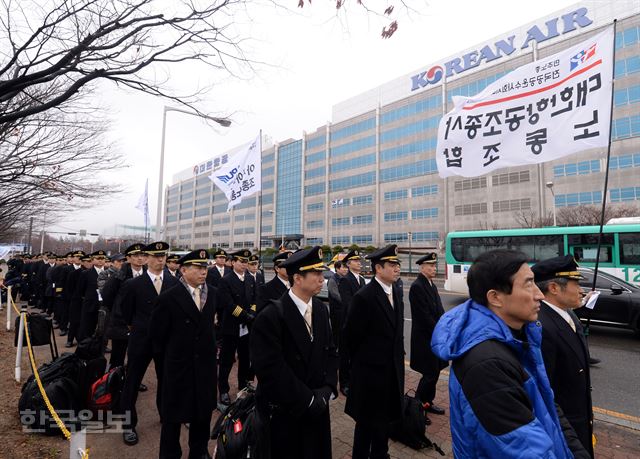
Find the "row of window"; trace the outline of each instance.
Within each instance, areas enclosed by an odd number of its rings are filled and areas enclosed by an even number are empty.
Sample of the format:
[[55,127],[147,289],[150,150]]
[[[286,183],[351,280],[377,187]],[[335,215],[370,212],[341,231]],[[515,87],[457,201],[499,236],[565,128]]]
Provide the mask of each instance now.
[[326,170],[325,166],[322,166],[315,168],[305,171],[305,179],[310,179],[325,176]]
[[457,205],[454,209],[454,214],[457,216],[461,216],[483,214],[487,214],[487,203],[473,203],[471,204]]
[[430,137],[430,138],[407,144],[404,144],[399,146],[380,150],[380,162],[389,161],[408,156],[412,156],[435,149],[437,145],[437,137]]
[[[414,242],[437,241],[439,238],[439,232],[411,232],[411,240]],[[407,242],[409,239],[409,233],[405,232],[401,232],[399,233],[385,233],[383,237],[385,243],[396,243]]]
[[626,59],[619,60],[615,61],[614,68],[614,78],[619,79],[620,77],[630,75],[640,71],[640,56],[633,56]]
[[233,230],[234,235],[249,234],[254,234],[255,232],[255,228],[253,227],[246,227],[242,228],[234,228],[234,232]]
[[627,188],[611,189],[610,194],[611,202],[623,202],[627,201],[640,200],[640,187],[625,187]]
[[484,89],[489,85],[505,75],[511,71],[509,70],[507,71],[503,71],[487,77],[483,79],[479,79],[475,81],[469,83],[456,88],[453,88],[447,91],[447,99],[450,103],[452,100],[452,96],[469,96],[476,95]]
[[344,155],[367,148],[374,147],[376,142],[375,136],[370,136],[363,138],[349,142],[339,146],[330,148],[330,157],[334,157]]
[[346,177],[338,179],[334,179],[329,181],[329,189],[331,192],[375,184],[376,174],[374,170],[370,172],[364,173]]
[[519,183],[530,182],[530,172],[527,170],[523,171],[515,172],[508,173],[498,174],[492,176],[492,186],[499,186]]
[[531,209],[531,198],[524,198],[522,199],[496,201],[493,202],[493,213],[502,212],[523,211]]
[[602,202],[602,191],[593,191],[591,192],[587,192],[563,194],[559,194],[555,196],[555,203],[556,207],[569,207],[581,205],[585,205],[598,204]]
[[409,136],[416,135],[430,129],[437,129],[442,115],[438,115],[426,119],[400,126],[380,133],[380,142],[383,143],[395,141]]
[[380,170],[380,182],[383,183],[418,176],[436,173],[437,169],[436,160],[434,159],[418,161],[416,163],[403,165]]
[[484,176],[482,177],[477,177],[459,180],[454,183],[454,191],[462,191],[475,189],[486,188],[487,186],[487,180]]
[[370,118],[365,120],[364,120],[336,130],[330,133],[331,141],[336,141],[340,139],[352,136],[362,132],[370,130],[375,128],[376,123],[375,118]]
[[640,85],[630,87],[621,89],[614,92],[614,102],[615,106],[621,106],[640,102]]
[[631,116],[617,119],[613,121],[613,128],[612,135],[614,139],[620,139],[638,136],[640,136],[640,115]]
[[433,109],[442,108],[442,96],[439,94],[410,104],[396,109],[391,110],[380,115],[380,124],[382,125],[402,119],[406,117],[414,116],[420,113]]
[[615,46],[616,50],[625,47],[630,46],[639,42],[640,40],[640,26],[632,26],[625,30],[616,32],[615,39]]
[[375,153],[370,153],[343,161],[335,163],[330,165],[330,172],[335,173],[346,170],[349,170],[373,164],[376,162],[376,157]]
[[306,140],[306,149],[309,150],[322,146],[324,146],[326,142],[326,138],[324,134],[320,136],[309,139]]
[[576,163],[568,163],[554,166],[553,171],[554,177],[563,177],[568,176],[583,175],[600,172],[601,170],[601,165],[599,160],[591,160],[587,161],[583,161]]
[[326,152],[327,151],[323,150],[322,151],[315,153],[307,155],[305,159],[305,164],[311,164],[316,162],[323,161],[326,159]]
[[612,156],[610,159],[609,169],[612,170],[628,168],[635,167],[640,167],[640,153],[636,154],[622,155],[616,156]]
[[246,214],[244,215],[237,215],[234,217],[234,221],[237,222],[247,221],[251,221],[255,220],[255,214]]

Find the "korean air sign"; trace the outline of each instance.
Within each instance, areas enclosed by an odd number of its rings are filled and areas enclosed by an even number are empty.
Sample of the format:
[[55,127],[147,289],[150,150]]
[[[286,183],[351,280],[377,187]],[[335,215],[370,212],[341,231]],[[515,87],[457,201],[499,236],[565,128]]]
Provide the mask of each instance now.
[[546,41],[573,31],[579,28],[586,28],[594,22],[587,16],[588,10],[584,6],[563,15],[549,20],[540,27],[536,24],[526,31],[526,35],[521,42],[516,40],[516,35],[512,35],[476,50],[455,58],[440,65],[436,65],[411,77],[411,91],[415,91],[441,82],[445,76],[449,78],[477,67],[484,63],[492,62],[512,54],[518,49],[526,49],[530,46],[531,42],[542,43]]

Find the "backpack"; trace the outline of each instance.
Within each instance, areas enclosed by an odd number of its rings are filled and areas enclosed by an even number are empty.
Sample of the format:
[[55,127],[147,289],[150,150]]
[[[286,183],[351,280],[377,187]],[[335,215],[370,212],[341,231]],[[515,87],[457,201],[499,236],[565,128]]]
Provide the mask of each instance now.
[[89,409],[95,413],[99,411],[105,411],[110,410],[118,404],[124,385],[125,375],[125,371],[124,367],[120,366],[111,369],[105,374],[92,384],[88,404]]
[[246,388],[238,394],[238,397],[217,420],[211,432],[211,439],[217,439],[215,459],[268,459],[270,454],[270,448],[263,443],[269,435],[264,435],[265,424],[257,411],[255,393],[252,389]]
[[[78,396],[79,391],[76,382],[81,370],[82,362],[73,354],[65,354],[49,363],[44,364],[37,370],[49,401],[69,430],[75,429],[78,424],[74,413],[81,407],[81,402]],[[49,413],[34,376],[32,374],[22,386],[22,393],[18,403],[20,420],[24,427],[50,435],[54,435],[60,432],[57,425]]]
[[425,410],[423,404],[413,396],[406,393],[403,397],[402,417],[400,421],[393,423],[390,427],[390,438],[406,445],[413,449],[418,450],[425,448],[432,448],[443,456],[444,453],[437,444],[433,443],[425,434],[426,427]]

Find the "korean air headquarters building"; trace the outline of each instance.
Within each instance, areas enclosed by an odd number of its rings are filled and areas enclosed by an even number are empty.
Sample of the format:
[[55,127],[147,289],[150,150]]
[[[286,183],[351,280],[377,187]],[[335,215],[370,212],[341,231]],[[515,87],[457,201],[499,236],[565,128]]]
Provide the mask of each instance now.
[[[310,133],[300,126],[302,137],[274,142],[263,140],[262,165],[262,248],[277,246],[282,238],[301,245],[377,246],[395,242],[401,247],[439,247],[449,231],[519,227],[514,217],[520,212],[546,216],[556,207],[601,203],[607,150],[586,151],[544,164],[501,169],[483,176],[471,178],[453,177],[442,179],[438,176],[435,157],[438,125],[442,116],[452,109],[452,95],[474,95],[505,74],[521,65],[549,56],[569,46],[585,40],[617,20],[615,42],[614,99],[608,203],[640,203],[640,0],[595,1],[581,2],[431,64],[416,62],[416,71],[333,106],[331,122]],[[179,248],[223,246],[231,249],[258,247],[259,204],[257,195],[247,198],[227,214],[227,199],[208,177],[232,152],[222,153],[175,175],[172,184],[165,189],[163,225],[166,239]]]

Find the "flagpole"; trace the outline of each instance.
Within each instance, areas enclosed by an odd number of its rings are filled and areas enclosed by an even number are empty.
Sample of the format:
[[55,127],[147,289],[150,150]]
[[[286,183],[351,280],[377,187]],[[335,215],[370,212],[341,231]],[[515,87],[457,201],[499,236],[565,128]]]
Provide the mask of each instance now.
[[[597,244],[596,260],[595,263],[593,277],[592,291],[595,291],[599,266],[603,229],[606,207],[609,174],[610,156],[611,152],[613,119],[614,97],[615,69],[615,42],[617,19],[613,19],[613,42],[612,73],[613,77],[611,83],[610,112],[609,141],[608,142],[605,169],[605,176],[599,230]],[[590,311],[587,315],[587,321],[585,329],[585,336],[589,336],[591,314]]]
[[[259,256],[258,265],[260,269],[262,262],[261,244],[262,240],[262,183],[260,185],[260,192],[258,198],[259,207],[258,224],[258,231],[257,231],[259,239],[258,244],[258,258]],[[262,132],[261,128],[259,132],[260,146],[260,169],[262,164]],[[262,181],[262,172],[260,176]]]

